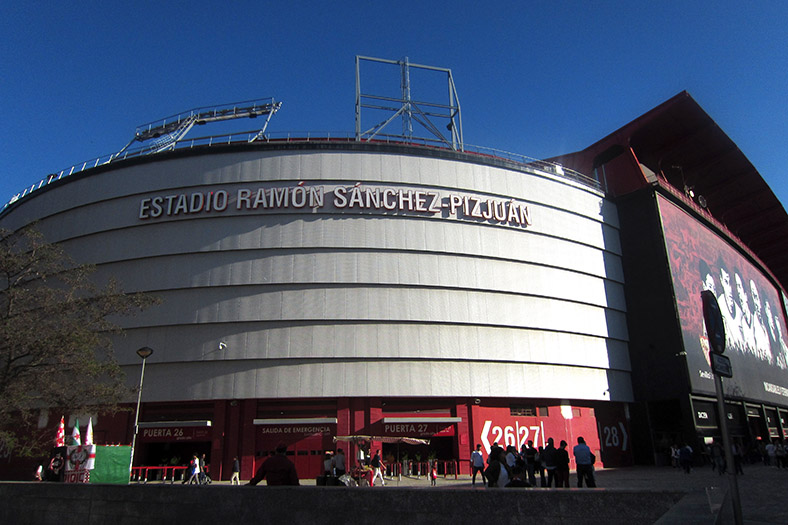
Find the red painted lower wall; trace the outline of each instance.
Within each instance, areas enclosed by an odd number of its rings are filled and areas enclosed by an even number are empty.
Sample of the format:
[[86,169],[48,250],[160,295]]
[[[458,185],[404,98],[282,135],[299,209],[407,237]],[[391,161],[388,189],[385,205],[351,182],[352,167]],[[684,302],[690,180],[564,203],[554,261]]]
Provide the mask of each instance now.
[[[625,407],[614,403],[600,403],[593,406],[562,406],[545,401],[518,400],[516,405],[532,407],[527,416],[507,400],[442,399],[386,400],[373,398],[338,399],[329,410],[325,400],[315,400],[314,405],[321,408],[310,409],[310,400],[241,400],[171,404],[143,404],[140,422],[170,421],[166,429],[150,428],[138,435],[135,465],[187,464],[193,454],[205,454],[212,478],[226,480],[230,478],[233,458],[237,456],[241,464],[241,479],[249,479],[265,458],[282,442],[288,444],[288,457],[293,460],[302,479],[311,479],[323,474],[325,452],[344,448],[349,469],[357,463],[359,443],[334,441],[335,436],[359,435],[412,437],[430,439],[430,445],[391,444],[374,441],[361,445],[368,454],[380,449],[384,458],[394,461],[407,455],[410,460],[434,458],[456,462],[460,474],[470,474],[470,454],[478,442],[487,454],[493,442],[519,448],[529,440],[542,447],[551,436],[557,445],[564,439],[571,449],[581,435],[605,467],[633,465]],[[129,411],[110,416],[99,416],[93,421],[97,444],[130,444],[133,431],[134,413]],[[0,479],[31,479],[39,460],[15,457],[12,451],[6,451],[6,458],[0,458]],[[210,420],[210,426],[180,428],[171,422],[197,419]],[[269,423],[278,419],[263,419],[267,423],[254,424],[260,413],[277,415],[284,423]],[[419,418],[456,419],[460,421],[449,423],[419,423]],[[411,422],[404,424],[384,424],[384,418],[394,418]],[[57,428],[54,422],[51,430],[53,439]],[[302,419],[322,423],[300,423]]]

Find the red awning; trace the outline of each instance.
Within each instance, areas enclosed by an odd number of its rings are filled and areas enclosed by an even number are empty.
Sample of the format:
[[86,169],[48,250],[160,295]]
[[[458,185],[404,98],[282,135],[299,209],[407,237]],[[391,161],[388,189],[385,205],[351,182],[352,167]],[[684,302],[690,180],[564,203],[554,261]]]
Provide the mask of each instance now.
[[403,436],[379,436],[357,435],[351,436],[337,436],[333,438],[334,442],[343,441],[353,442],[356,443],[360,441],[377,441],[387,443],[403,443],[415,445],[422,444],[429,445],[430,441],[426,439],[415,438]]

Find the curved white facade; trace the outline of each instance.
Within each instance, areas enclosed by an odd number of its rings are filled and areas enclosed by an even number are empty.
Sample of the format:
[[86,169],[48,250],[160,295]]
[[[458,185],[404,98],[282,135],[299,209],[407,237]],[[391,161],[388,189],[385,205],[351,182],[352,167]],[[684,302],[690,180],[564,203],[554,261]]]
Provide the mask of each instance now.
[[[61,242],[78,260],[97,264],[99,277],[117,276],[127,291],[150,291],[164,303],[124,322],[128,335],[115,343],[118,359],[134,378],[140,362],[134,351],[142,345],[156,349],[146,368],[145,399],[161,401],[264,398],[401,396],[492,397],[632,401],[621,257],[616,208],[597,190],[557,175],[515,166],[504,168],[477,155],[437,154],[427,148],[341,146],[278,148],[273,145],[258,149],[232,148],[172,153],[95,169],[51,185],[8,208],[0,219],[0,227],[15,228],[35,219],[49,240]],[[485,214],[488,200],[498,207],[490,220],[471,216],[476,200]],[[208,200],[222,209],[206,209]]]

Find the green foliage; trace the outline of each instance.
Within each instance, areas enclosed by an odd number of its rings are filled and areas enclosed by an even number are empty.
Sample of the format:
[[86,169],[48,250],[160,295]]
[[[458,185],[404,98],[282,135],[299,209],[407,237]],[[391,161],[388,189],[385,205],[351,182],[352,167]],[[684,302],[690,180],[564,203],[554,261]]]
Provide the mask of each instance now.
[[42,408],[57,407],[71,412],[112,411],[119,402],[129,398],[130,394],[111,348],[111,336],[121,331],[111,319],[136,313],[157,301],[142,294],[125,294],[114,280],[101,286],[91,280],[93,266],[76,264],[58,245],[45,242],[41,234],[30,227],[14,232],[0,230],[0,400],[0,441],[13,448],[16,454],[37,452],[35,443],[41,437],[28,435],[25,440],[17,439],[19,429],[36,427],[32,424]]

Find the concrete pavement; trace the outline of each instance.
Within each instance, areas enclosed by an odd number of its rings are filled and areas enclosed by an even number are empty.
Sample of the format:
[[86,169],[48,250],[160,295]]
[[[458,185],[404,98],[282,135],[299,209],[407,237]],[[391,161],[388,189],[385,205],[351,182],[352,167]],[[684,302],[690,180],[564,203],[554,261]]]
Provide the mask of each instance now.
[[[596,470],[597,490],[611,492],[622,491],[683,491],[688,495],[683,505],[677,505],[675,515],[670,520],[666,517],[661,523],[714,523],[713,509],[720,517],[719,523],[733,523],[732,510],[728,499],[725,507],[720,508],[728,494],[730,482],[727,475],[720,475],[708,466],[693,469],[690,474],[685,474],[681,469],[668,467],[647,467],[638,466],[616,469],[600,469]],[[737,476],[744,523],[751,525],[768,524],[788,524],[788,502],[785,497],[788,492],[788,470],[756,464],[744,466],[744,475]],[[391,487],[431,490],[465,490],[486,491],[478,476],[475,488],[471,483],[470,477],[466,475],[455,480],[453,476],[438,479],[436,488],[431,488],[427,476],[417,477],[387,478],[387,487],[362,488],[358,490],[384,490]],[[575,488],[567,489],[550,489],[536,488],[532,491],[579,490]],[[301,480],[302,485],[315,486],[315,480]],[[572,471],[570,485],[576,488],[576,475]],[[213,482],[225,486],[228,482]]]
[[[717,509],[728,493],[730,483],[728,475],[720,475],[708,466],[693,468],[691,474],[685,474],[680,468],[664,467],[637,466],[617,469],[600,469],[596,471],[597,489],[610,491],[623,490],[642,490],[646,491],[679,490],[695,495],[695,501],[701,502],[703,509],[696,507],[697,512],[713,507]],[[756,464],[743,466],[745,474],[737,476],[744,523],[752,525],[765,524],[788,524],[788,470]],[[472,486],[469,476],[460,476],[456,481],[454,477],[438,478],[437,489],[485,490],[478,475],[476,487]],[[409,477],[387,479],[387,487],[409,487],[433,490],[426,475],[419,478]],[[721,516],[720,523],[733,523],[730,505],[727,501],[727,507],[720,510]],[[570,486],[576,487],[576,474],[571,472]],[[303,485],[314,484],[314,480],[302,480]],[[537,488],[531,490],[558,490]]]

